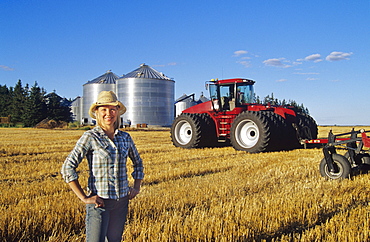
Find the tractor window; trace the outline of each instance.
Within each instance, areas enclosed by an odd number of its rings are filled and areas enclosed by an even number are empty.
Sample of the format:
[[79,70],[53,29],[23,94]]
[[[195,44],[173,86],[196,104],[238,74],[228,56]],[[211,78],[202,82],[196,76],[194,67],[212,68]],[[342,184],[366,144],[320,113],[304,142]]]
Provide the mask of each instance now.
[[216,100],[218,99],[217,90],[217,85],[211,85],[213,84],[209,85],[210,96],[211,100]]
[[209,85],[210,95],[212,101],[215,109],[218,110],[231,110],[230,108],[234,109],[235,105],[231,105],[231,108],[230,105],[230,101],[234,101],[233,88],[234,85]]
[[230,110],[230,102],[233,98],[233,86],[235,85],[226,85],[224,86],[220,86],[220,92],[221,102],[221,106],[223,110]]
[[209,87],[210,97],[212,101],[213,108],[216,110],[219,110],[220,105],[219,104],[218,87],[217,85],[210,84]]
[[237,104],[240,105],[246,103],[254,103],[254,95],[253,86],[251,85],[247,85],[242,83],[237,85]]

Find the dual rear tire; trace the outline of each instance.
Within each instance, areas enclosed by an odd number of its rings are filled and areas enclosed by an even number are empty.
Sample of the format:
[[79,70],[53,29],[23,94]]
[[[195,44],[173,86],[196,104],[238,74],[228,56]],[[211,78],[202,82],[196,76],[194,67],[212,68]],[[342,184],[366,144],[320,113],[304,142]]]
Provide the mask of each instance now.
[[231,143],[235,149],[245,151],[251,153],[255,153],[267,151],[274,151],[289,150],[300,146],[299,139],[293,125],[281,116],[271,111],[246,111],[239,114],[235,119],[232,124],[230,132],[230,137]]

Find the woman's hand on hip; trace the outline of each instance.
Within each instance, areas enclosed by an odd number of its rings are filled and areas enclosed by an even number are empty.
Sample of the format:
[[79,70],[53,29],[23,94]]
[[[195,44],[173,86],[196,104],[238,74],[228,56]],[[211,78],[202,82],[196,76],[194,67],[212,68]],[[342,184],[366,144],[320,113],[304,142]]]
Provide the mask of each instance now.
[[95,208],[102,207],[104,207],[104,200],[100,197],[96,195],[92,196],[90,196],[86,197],[83,201],[85,204],[95,204]]
[[130,200],[134,198],[135,197],[140,193],[140,190],[134,188],[130,188],[129,194],[129,198]]

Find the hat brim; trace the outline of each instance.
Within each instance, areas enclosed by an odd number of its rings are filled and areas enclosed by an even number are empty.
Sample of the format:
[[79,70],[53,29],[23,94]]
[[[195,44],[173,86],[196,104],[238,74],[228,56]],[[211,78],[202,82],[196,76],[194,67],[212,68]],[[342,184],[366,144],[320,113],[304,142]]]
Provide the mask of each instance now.
[[117,106],[119,107],[118,112],[119,112],[119,116],[124,114],[126,111],[126,107],[119,101],[114,101],[116,102],[107,103],[103,103],[97,104],[99,103],[94,103],[90,106],[89,113],[90,117],[93,117],[91,118],[96,119],[96,117],[95,113],[96,109],[100,106],[107,106],[105,105]]

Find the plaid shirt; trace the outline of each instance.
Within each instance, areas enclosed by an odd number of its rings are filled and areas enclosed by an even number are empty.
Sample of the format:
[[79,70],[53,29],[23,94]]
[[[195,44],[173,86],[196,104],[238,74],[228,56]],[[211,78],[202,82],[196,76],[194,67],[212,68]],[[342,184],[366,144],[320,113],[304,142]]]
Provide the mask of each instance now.
[[126,165],[128,156],[132,160],[134,169],[132,176],[135,179],[143,179],[144,175],[143,171],[144,169],[142,161],[131,137],[128,133],[117,130],[113,141],[111,141],[101,128],[98,126],[93,129],[85,132],[78,141],[73,149],[64,162],[61,172],[65,181],[68,183],[79,178],[76,169],[86,155],[89,168],[88,191],[93,195],[97,195],[103,198],[110,199],[117,199],[128,195],[129,189],[127,175],[127,169]]

